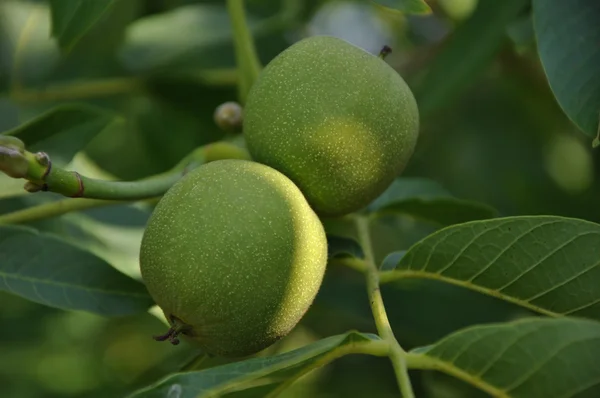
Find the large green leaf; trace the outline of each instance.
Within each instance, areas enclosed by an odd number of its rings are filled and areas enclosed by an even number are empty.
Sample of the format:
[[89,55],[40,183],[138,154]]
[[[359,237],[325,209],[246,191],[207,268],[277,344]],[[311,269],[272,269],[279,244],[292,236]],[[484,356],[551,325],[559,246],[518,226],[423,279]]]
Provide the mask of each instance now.
[[74,104],[56,107],[13,129],[2,134],[16,136],[24,142],[27,150],[33,152],[42,151],[48,153],[55,164],[64,165],[71,161],[77,152],[83,149],[94,137],[112,124],[123,121],[120,117],[116,115],[98,108],[85,105]]
[[427,69],[419,82],[415,84],[414,89],[421,115],[426,115],[439,109],[448,103],[476,81],[475,77],[486,69],[506,38],[506,27],[522,12],[531,0],[479,0],[477,7],[472,15],[456,29]]
[[387,190],[368,206],[369,211],[375,213],[389,213],[406,214],[425,221],[446,225],[456,224],[476,220],[492,218],[497,216],[496,210],[489,206],[481,203],[465,200],[454,197],[435,181],[419,178],[399,178],[394,181]]
[[116,3],[116,0],[50,0],[52,28],[52,36],[56,38],[61,48],[67,50],[73,47],[76,43],[101,17],[108,9]]
[[260,357],[211,368],[201,371],[174,374],[149,387],[133,393],[130,398],[159,398],[174,396],[181,398],[196,398],[221,396],[228,392],[254,388],[260,389],[261,396],[279,387],[287,380],[292,379],[319,360],[328,355],[332,357],[355,353],[366,353],[371,345],[382,342],[375,335],[350,332],[344,335],[332,336],[292,351],[269,357]]
[[529,318],[507,323],[471,327],[455,333],[430,346],[413,350],[408,356],[408,367],[424,369],[435,369],[463,380],[496,397],[511,398],[594,398],[600,396],[600,368],[598,360],[600,356],[600,323],[595,321],[569,318],[556,319],[546,318]]
[[30,228],[11,226],[0,226],[0,290],[7,291],[41,304],[68,310],[81,310],[105,316],[123,316],[146,311],[153,303],[143,284],[121,273],[98,257],[53,235],[38,232]]
[[[233,53],[228,54],[232,44],[231,35],[231,26],[227,10],[223,4],[191,4],[178,7],[170,11],[144,17],[131,24],[128,28],[125,41],[119,53],[120,59],[126,69],[133,71],[141,71],[165,68],[171,68],[175,65],[182,66],[207,67],[211,68],[223,66],[224,60],[227,65],[234,65]],[[256,23],[256,18],[249,18],[250,27],[254,30]]]
[[533,18],[540,57],[551,88],[559,104],[570,119],[586,134],[593,136],[598,132],[600,120],[600,2],[596,0],[533,0]]
[[405,13],[412,14],[430,14],[432,11],[430,7],[425,0],[370,0],[373,2],[382,6]]
[[523,216],[471,222],[446,228],[431,235],[411,247],[398,263],[395,270],[382,273],[380,281],[385,282],[406,278],[422,278],[435,279],[457,285],[512,302],[534,311],[553,316],[570,315],[600,319],[600,229],[600,225],[582,220],[550,216]]

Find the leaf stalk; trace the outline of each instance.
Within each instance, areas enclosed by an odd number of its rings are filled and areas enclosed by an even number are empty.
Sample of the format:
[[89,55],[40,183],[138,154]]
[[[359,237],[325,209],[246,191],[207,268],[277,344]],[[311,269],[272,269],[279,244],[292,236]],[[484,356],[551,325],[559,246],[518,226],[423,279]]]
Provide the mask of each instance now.
[[359,342],[346,345],[335,349],[326,354],[308,366],[304,367],[303,369],[287,380],[270,393],[264,398],[273,398],[277,397],[299,379],[311,372],[328,364],[341,357],[352,354],[363,354],[382,357],[389,355],[389,344],[384,341],[368,341],[366,342]]
[[[28,222],[60,215],[73,211],[143,200],[153,201],[160,197],[174,184],[187,173],[203,164],[216,160],[234,158],[247,158],[247,150],[225,141],[220,141],[197,148],[167,172],[136,181],[112,181],[102,180],[85,177],[74,171],[70,171],[53,165],[48,155],[42,152],[34,154],[23,149],[20,156],[26,159],[26,169],[24,174],[18,177],[28,180],[24,188],[30,192],[49,191],[71,198],[42,204],[2,215],[0,215],[0,224]],[[0,153],[4,146],[0,141]]]
[[379,284],[379,272],[375,263],[369,228],[369,219],[363,216],[357,216],[355,222],[359,237],[359,240],[365,255],[367,287],[370,304],[378,332],[381,338],[389,344],[389,351],[388,355],[392,363],[401,393],[404,398],[415,398],[408,372],[406,361],[407,354],[398,342],[394,334],[387,315]]
[[257,53],[253,37],[248,25],[243,0],[227,0],[227,6],[233,31],[233,36],[236,60],[239,74],[238,79],[238,89],[240,102],[244,105],[250,89],[258,77],[262,67]]

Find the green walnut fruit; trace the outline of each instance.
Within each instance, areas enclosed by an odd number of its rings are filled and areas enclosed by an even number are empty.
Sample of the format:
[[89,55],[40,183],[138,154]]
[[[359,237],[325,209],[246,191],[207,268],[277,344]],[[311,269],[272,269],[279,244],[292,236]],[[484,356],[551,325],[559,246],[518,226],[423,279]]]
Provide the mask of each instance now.
[[217,160],[230,159],[235,159],[252,160],[248,152],[245,148],[226,141],[219,141],[207,144],[201,148],[204,161],[206,163],[212,162]]
[[254,160],[277,169],[292,179],[303,192],[314,210],[321,216],[341,216],[361,209],[382,193],[404,169],[412,155],[418,138],[419,114],[414,96],[402,77],[381,58],[338,38],[327,36],[314,36],[295,43],[272,60],[264,69],[249,93],[244,111],[244,133],[249,151]]
[[242,357],[261,351],[289,333],[311,305],[321,285],[327,261],[327,243],[323,226],[296,185],[288,177],[269,167],[249,160],[229,159],[215,161],[194,169],[173,186],[160,200],[150,218],[143,236],[140,255],[141,274],[149,292],[172,326],[167,334],[155,338],[179,344],[178,335],[215,356]]

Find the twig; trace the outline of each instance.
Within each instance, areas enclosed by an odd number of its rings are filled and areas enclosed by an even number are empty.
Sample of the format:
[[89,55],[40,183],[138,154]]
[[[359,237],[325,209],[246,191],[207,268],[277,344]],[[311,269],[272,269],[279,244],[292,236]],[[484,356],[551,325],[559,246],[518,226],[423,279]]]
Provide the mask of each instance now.
[[357,216],[355,221],[359,236],[359,240],[365,254],[365,262],[367,266],[366,274],[368,294],[371,308],[379,335],[385,341],[389,343],[390,347],[389,354],[403,398],[414,398],[414,394],[406,365],[406,353],[402,348],[396,339],[388,319],[380,289],[379,282],[379,272],[375,263],[369,229],[369,219],[363,216]]
[[258,77],[262,67],[257,54],[253,37],[247,23],[243,0],[227,0],[227,6],[233,30],[234,45],[239,74],[238,84],[239,90],[239,98],[241,103],[244,104],[249,91],[252,86]]

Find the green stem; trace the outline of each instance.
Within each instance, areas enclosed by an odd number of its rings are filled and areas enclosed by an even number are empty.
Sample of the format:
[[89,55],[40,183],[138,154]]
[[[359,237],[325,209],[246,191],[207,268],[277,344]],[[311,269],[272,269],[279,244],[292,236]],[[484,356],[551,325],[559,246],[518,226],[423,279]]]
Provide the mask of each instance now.
[[[39,88],[27,88],[13,87],[10,93],[11,100],[20,103],[31,103],[53,101],[60,101],[84,99],[119,95],[139,92],[144,89],[146,82],[144,78],[128,77],[120,78],[109,78],[90,81],[76,81],[54,84],[50,86]],[[200,82],[205,85],[218,86],[230,86],[236,84],[237,80],[237,71],[230,69],[216,69],[214,70],[202,70],[186,71],[180,72],[181,75]]]
[[407,365],[410,369],[431,370],[444,373],[464,382],[485,392],[491,397],[504,398],[510,398],[511,396],[506,391],[501,389],[486,382],[479,377],[452,365],[454,364],[451,362],[445,362],[437,358],[421,354],[409,353],[406,356]]
[[111,181],[89,178],[81,175],[75,171],[67,170],[53,165],[51,159],[46,153],[40,152],[34,154],[26,150],[22,142],[15,137],[2,137],[0,139],[0,170],[14,178],[23,178],[29,181],[24,188],[30,192],[47,191],[54,192],[69,197],[82,197],[90,199],[118,200],[136,201],[161,196],[186,173],[202,164],[211,161],[223,159],[238,158],[249,159],[246,149],[225,141],[207,144],[194,150],[170,171],[144,179],[136,181]]
[[135,78],[110,78],[94,81],[61,83],[46,87],[41,88],[17,89],[12,90],[10,94],[11,100],[21,103],[30,103],[50,101],[72,100],[116,95],[139,91],[142,86],[142,80]]
[[379,272],[374,260],[372,245],[369,228],[369,219],[363,216],[358,216],[355,220],[360,242],[364,252],[367,269],[366,273],[368,294],[371,308],[379,335],[385,341],[390,345],[389,356],[393,366],[399,387],[401,391],[403,398],[414,398],[414,394],[406,365],[406,353],[402,348],[395,337],[386,312],[379,284]]
[[406,358],[407,365],[412,369],[431,370],[439,370],[438,362],[436,360],[421,354],[407,353]]
[[352,343],[333,350],[326,354],[316,361],[305,367],[293,376],[288,379],[264,398],[273,398],[278,396],[295,382],[299,379],[312,371],[328,364],[341,357],[351,354],[363,354],[383,357],[389,355],[389,345],[387,342],[379,340],[380,341],[372,341],[356,343]]
[[353,269],[361,273],[367,273],[367,266],[365,262],[361,259],[354,257],[342,257],[340,258],[334,258],[328,261],[332,264],[343,266]]
[[244,105],[250,89],[258,77],[261,70],[261,64],[258,57],[253,37],[247,23],[243,0],[227,0],[227,6],[232,26],[235,52],[239,75],[238,85],[240,102]]
[[113,201],[94,199],[66,199],[57,201],[45,203],[2,215],[0,215],[0,224],[14,224],[30,222],[62,215],[70,212],[105,206],[127,203],[126,201]]
[[72,197],[83,197],[79,199],[67,199],[42,204],[0,216],[0,224],[31,222],[36,220],[53,217],[71,212],[90,208],[120,204],[130,201],[144,200],[153,204],[176,182],[187,172],[205,163],[223,159],[251,159],[246,149],[226,141],[220,141],[200,147],[193,151],[169,171],[144,179],[130,182],[101,180],[84,177],[75,172],[53,166],[48,156],[43,153],[34,154],[25,150],[22,142],[15,137],[0,136],[0,171],[14,178],[23,178],[27,180],[26,187],[30,192],[49,191]]
[[[74,171],[68,170],[55,166],[48,155],[42,152],[34,154],[25,150],[24,155],[30,165],[24,178],[30,181],[24,186],[29,192],[48,191],[71,197],[84,197],[90,199],[119,200],[139,200],[159,196],[163,194],[176,182],[180,179],[186,170],[185,168],[177,167],[166,173],[142,180],[136,181],[109,181],[85,177]],[[194,162],[190,161],[188,165],[190,169],[203,161],[199,158]]]

